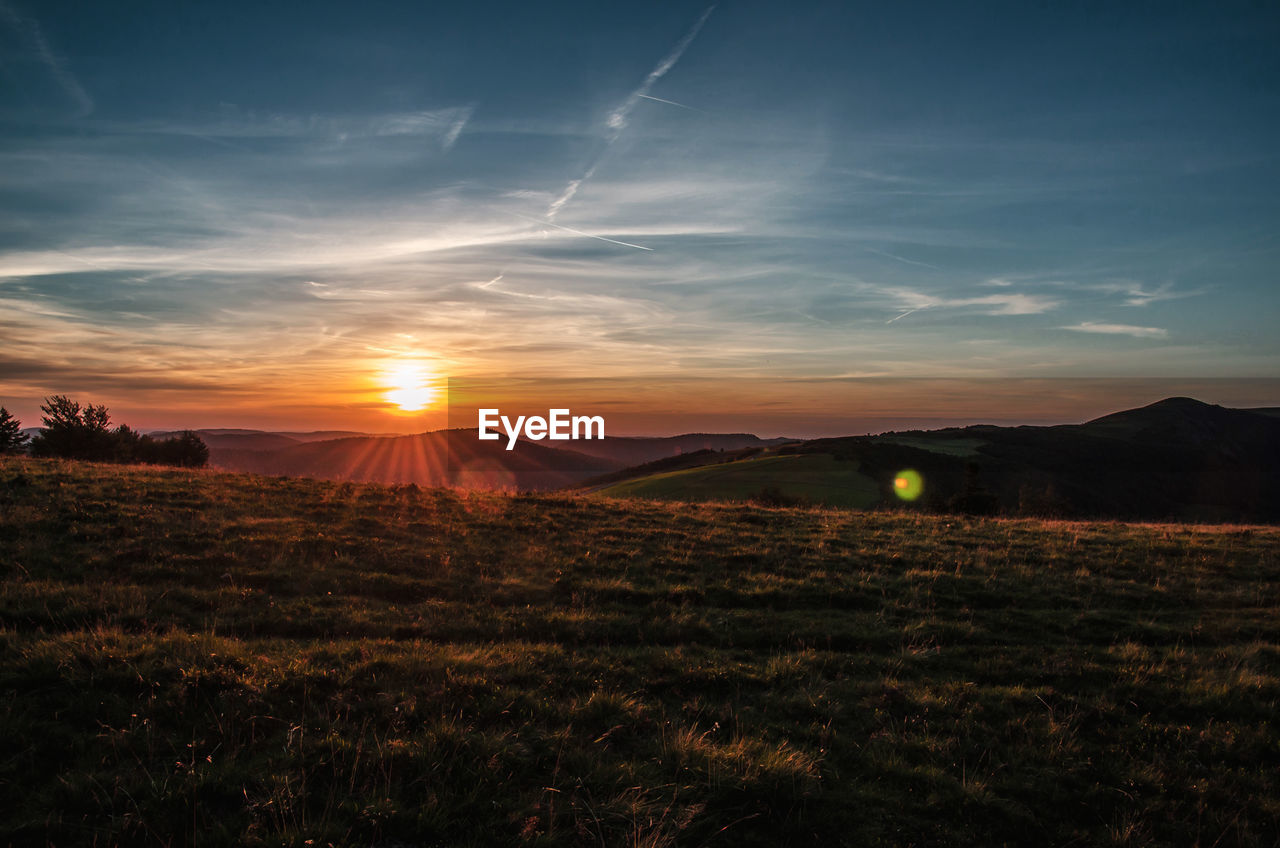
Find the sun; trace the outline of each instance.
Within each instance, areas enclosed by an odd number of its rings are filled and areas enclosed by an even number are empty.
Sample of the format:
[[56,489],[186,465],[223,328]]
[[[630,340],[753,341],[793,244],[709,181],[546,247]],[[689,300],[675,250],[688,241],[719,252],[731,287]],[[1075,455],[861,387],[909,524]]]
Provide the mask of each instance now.
[[388,388],[383,397],[389,402],[395,404],[402,412],[414,412],[427,408],[436,398],[437,390],[431,383],[431,374],[419,363],[410,362],[396,364],[387,370],[384,379]]

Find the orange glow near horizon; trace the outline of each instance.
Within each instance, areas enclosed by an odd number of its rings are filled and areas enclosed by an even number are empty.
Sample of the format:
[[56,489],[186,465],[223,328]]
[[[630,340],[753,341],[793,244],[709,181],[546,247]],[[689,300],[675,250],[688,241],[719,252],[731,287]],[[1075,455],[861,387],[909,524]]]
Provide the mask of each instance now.
[[605,417],[609,436],[666,436],[684,433],[753,433],[762,437],[816,438],[982,424],[1074,424],[1178,395],[1235,408],[1276,407],[1280,379],[979,378],[803,380],[658,374],[586,377],[530,376],[531,367],[519,373],[449,373],[463,368],[447,353],[380,348],[363,357],[328,361],[315,368],[275,369],[260,374],[246,373],[219,386],[212,375],[195,389],[160,386],[132,390],[70,380],[48,385],[7,383],[0,374],[0,403],[26,427],[40,427],[42,401],[60,393],[82,403],[106,404],[113,422],[144,430],[240,428],[280,432],[344,431],[375,434],[418,433],[449,427],[475,427],[478,407],[497,407],[505,414],[546,414],[551,407]]
[[387,388],[384,394],[385,400],[397,406],[400,412],[416,412],[429,408],[436,400],[439,394],[437,387],[432,384],[433,375],[421,362],[401,362],[393,365],[383,374],[383,381]]

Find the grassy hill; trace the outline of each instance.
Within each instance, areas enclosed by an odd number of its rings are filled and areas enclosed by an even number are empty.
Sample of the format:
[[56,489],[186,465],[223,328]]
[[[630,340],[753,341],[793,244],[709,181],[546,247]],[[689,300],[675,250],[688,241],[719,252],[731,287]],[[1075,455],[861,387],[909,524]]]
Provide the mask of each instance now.
[[521,440],[512,451],[506,450],[505,439],[494,442],[478,442],[475,430],[454,429],[404,436],[313,433],[266,433],[258,431],[198,430],[210,449],[210,465],[221,470],[383,484],[456,485],[467,488],[535,491],[559,488],[630,466],[679,457],[690,452],[757,449],[783,443],[786,439],[762,440],[751,434],[687,434],[670,437],[608,437],[604,439],[561,442]]
[[810,455],[758,456],[731,462],[658,473],[609,485],[598,490],[601,495],[612,497],[636,497],[690,501],[744,501],[773,492],[773,496],[833,506],[864,508],[875,504],[880,498],[878,482],[858,472],[858,463],[838,461],[828,455]]
[[[1002,427],[987,425],[864,436],[827,438],[770,447],[779,460],[762,466],[754,455],[746,462],[724,463],[725,457],[705,456],[716,468],[672,474],[665,469],[638,467],[600,478],[606,493],[677,500],[744,499],[764,488],[829,505],[898,504],[892,483],[903,470],[914,470],[923,479],[923,492],[913,506],[936,512],[1217,522],[1232,521],[1280,523],[1280,419],[1256,411],[1229,409],[1186,398],[1170,398],[1142,408],[1127,410],[1078,425]],[[786,455],[811,458],[808,462],[781,460]]]
[[356,437],[300,443],[274,450],[211,448],[210,464],[219,469],[265,474],[312,477],[341,481],[441,486],[449,484],[478,489],[542,490],[558,488],[620,466],[607,460],[568,449],[550,447],[545,443],[522,440],[509,452],[501,441],[478,441],[474,431],[445,430],[409,436]]
[[1280,531],[1270,528],[983,520],[913,514],[470,493],[195,472],[0,460],[0,844],[261,845],[922,845],[1058,844],[1275,845],[1280,835]]

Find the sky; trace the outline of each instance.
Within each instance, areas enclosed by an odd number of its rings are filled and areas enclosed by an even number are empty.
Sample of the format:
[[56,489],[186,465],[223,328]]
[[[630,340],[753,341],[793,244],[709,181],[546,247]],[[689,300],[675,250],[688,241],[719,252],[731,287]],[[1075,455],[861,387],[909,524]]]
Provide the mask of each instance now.
[[[34,427],[42,398],[56,393],[109,406],[115,419],[139,427],[243,427],[413,432],[444,426],[448,379],[492,387],[492,401],[609,413],[612,432],[744,431],[808,437],[950,423],[1075,421],[1179,394],[1232,406],[1280,406],[1280,50],[1280,9],[1269,3],[1019,3],[310,3],[124,3],[0,0],[0,403]],[[437,400],[421,410],[402,398],[432,388]]]

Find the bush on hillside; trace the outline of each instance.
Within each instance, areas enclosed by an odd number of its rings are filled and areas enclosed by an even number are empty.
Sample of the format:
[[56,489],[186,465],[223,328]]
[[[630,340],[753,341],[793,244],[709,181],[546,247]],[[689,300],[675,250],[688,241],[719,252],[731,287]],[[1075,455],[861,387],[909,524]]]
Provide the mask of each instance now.
[[109,462],[155,464],[202,468],[209,460],[208,448],[198,434],[188,430],[173,438],[157,440],[123,424],[113,429],[109,428],[110,416],[105,406],[91,404],[83,407],[66,396],[57,395],[46,399],[42,407],[44,428],[31,442],[31,451],[34,456]]

